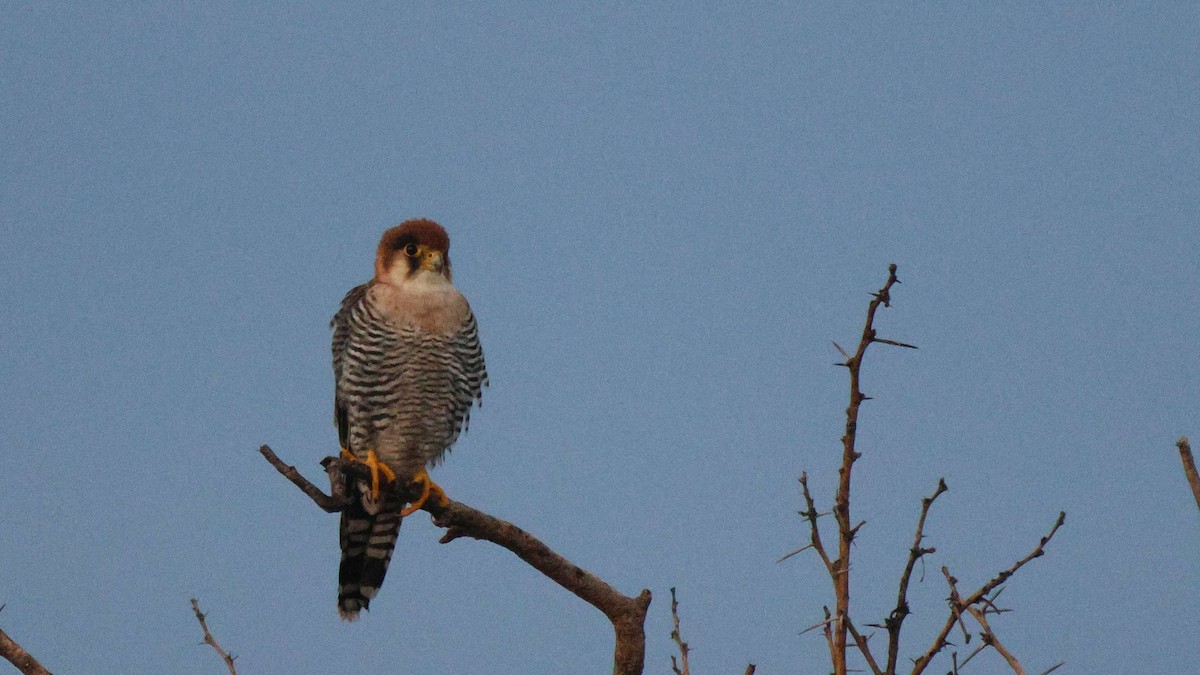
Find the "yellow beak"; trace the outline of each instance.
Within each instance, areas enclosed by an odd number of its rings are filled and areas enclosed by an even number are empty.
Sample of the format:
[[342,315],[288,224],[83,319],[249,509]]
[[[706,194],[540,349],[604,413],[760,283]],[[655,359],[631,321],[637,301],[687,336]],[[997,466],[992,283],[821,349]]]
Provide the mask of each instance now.
[[424,249],[421,253],[420,265],[422,269],[438,272],[442,271],[444,264],[443,256],[440,251],[429,249]]

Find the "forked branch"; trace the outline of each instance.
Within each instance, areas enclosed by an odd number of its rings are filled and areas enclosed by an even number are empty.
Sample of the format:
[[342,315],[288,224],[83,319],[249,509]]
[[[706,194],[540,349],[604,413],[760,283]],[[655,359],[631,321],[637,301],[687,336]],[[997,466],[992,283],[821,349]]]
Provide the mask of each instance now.
[[961,622],[961,615],[972,607],[987,602],[987,596],[1006,581],[1022,567],[1034,559],[1044,555],[1044,547],[1052,538],[1065,521],[1065,513],[1061,512],[1050,531],[1031,552],[981,586],[967,598],[961,598],[955,587],[956,580],[950,575],[947,568],[943,566],[943,572],[951,586],[950,613],[933,643],[927,651],[915,660],[912,675],[920,675],[932,660],[947,645],[947,639],[955,624]]
[[[652,598],[648,588],[635,597],[625,596],[591,573],[575,565],[517,526],[489,515],[460,502],[452,501],[445,507],[439,507],[431,500],[422,508],[431,514],[434,524],[447,530],[440,541],[446,543],[464,537],[488,541],[507,549],[544,575],[601,611],[612,623],[616,635],[613,675],[638,675],[643,672],[645,648],[644,620]],[[310,482],[293,467],[282,462],[268,446],[263,445],[259,451],[272,465],[326,512],[339,512],[348,502],[343,490],[344,475],[365,476],[365,466],[345,463],[338,457],[327,457],[322,461],[331,482],[331,494],[327,495]]]

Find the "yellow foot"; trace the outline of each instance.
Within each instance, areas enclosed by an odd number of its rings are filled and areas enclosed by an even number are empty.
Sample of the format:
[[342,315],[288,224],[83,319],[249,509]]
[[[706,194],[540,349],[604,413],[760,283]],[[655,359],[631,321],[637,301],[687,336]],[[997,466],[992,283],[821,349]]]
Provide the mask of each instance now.
[[450,501],[442,488],[433,482],[426,469],[422,468],[414,477],[412,481],[422,483],[422,493],[420,497],[409,506],[402,510],[401,515],[405,517],[421,509],[427,502],[431,496],[434,498],[434,503],[440,507],[445,507],[449,505]]
[[387,483],[396,480],[395,473],[384,463],[380,461],[374,449],[369,449],[366,461],[361,460],[344,448],[340,451],[342,457],[352,462],[361,462],[367,465],[371,471],[371,481],[372,499],[378,502],[381,492],[381,482],[380,475],[381,473],[386,477]]

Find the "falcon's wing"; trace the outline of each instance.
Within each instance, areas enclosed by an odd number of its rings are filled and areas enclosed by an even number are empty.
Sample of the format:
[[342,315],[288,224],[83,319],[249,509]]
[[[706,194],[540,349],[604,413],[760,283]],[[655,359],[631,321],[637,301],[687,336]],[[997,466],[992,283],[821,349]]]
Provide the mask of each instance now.
[[330,322],[334,332],[332,344],[332,359],[335,382],[335,411],[334,420],[338,429],[339,441],[342,448],[347,448],[349,429],[348,415],[344,404],[337,392],[337,384],[341,381],[346,352],[350,341],[350,314],[355,306],[363,300],[371,284],[367,283],[352,288],[343,299],[339,309]]
[[482,389],[489,383],[484,357],[479,339],[477,323],[468,306],[466,319],[460,330],[451,337],[448,347],[454,355],[459,371],[454,383],[454,398],[457,405],[454,427],[454,436],[458,435],[459,431],[468,427],[471,408],[473,403],[482,404]]

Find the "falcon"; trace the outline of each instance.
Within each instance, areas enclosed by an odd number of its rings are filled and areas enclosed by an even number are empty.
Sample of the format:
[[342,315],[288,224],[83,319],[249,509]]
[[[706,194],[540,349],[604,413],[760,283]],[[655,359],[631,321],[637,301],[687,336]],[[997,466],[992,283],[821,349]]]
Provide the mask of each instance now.
[[[385,576],[403,518],[421,508],[430,499],[441,506],[449,503],[444,491],[431,480],[427,468],[438,464],[467,425],[472,404],[480,402],[487,375],[475,319],[466,298],[453,286],[447,231],[430,219],[412,219],[384,232],[378,245],[373,279],[348,291],[331,323],[335,398],[335,419],[343,458],[368,466],[371,479],[347,478],[346,491],[352,502],[343,510],[340,523],[339,616],[353,622],[375,596]],[[421,496],[408,506],[403,495],[411,491],[391,489],[396,486],[421,486]]]

